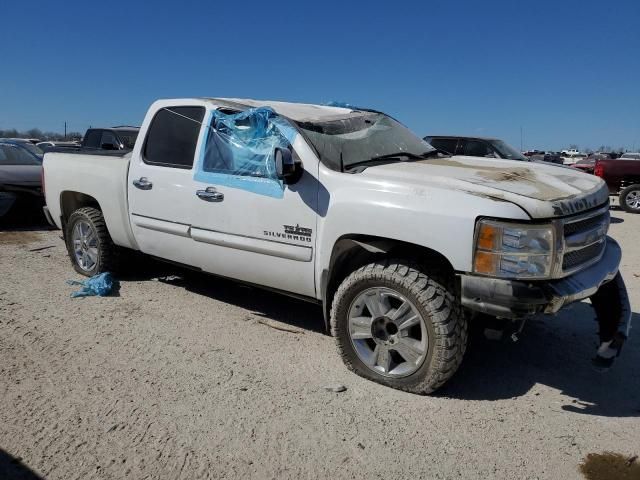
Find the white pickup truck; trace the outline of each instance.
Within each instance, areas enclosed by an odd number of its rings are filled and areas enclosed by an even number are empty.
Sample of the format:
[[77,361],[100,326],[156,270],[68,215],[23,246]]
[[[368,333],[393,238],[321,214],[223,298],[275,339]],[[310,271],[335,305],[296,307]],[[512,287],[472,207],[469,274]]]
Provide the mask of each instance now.
[[507,160],[444,156],[391,117],[373,110],[238,99],[195,98],[156,101],[149,109],[132,152],[47,153],[43,163],[48,220],[62,229],[74,270],[88,276],[116,268],[121,249],[131,249],[192,268],[286,293],[323,304],[326,328],[335,336],[339,351],[347,366],[359,375],[392,387],[416,393],[431,393],[453,376],[466,350],[468,323],[481,313],[510,322],[542,313],[553,314],[568,303],[590,297],[599,317],[601,342],[595,360],[608,367],[628,334],[631,313],[626,290],[618,272],[621,247],[609,236],[608,189],[601,179],[567,168]]

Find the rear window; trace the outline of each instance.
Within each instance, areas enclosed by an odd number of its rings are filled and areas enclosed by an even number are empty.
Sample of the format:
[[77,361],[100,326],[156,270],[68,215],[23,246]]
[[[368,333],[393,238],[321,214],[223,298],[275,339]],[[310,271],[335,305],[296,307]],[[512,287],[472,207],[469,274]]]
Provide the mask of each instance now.
[[143,154],[145,163],[189,169],[192,167],[199,133],[205,111],[204,107],[166,107],[157,112],[150,125],[145,144]]
[[84,146],[91,148],[100,148],[101,143],[102,131],[100,130],[88,130],[85,136],[84,142]]
[[42,156],[44,153],[42,149],[30,142],[26,142],[21,145],[28,150],[33,154],[37,156]]
[[122,144],[124,149],[133,149],[138,135],[138,131],[118,131],[117,134]]
[[113,149],[119,149],[119,144],[118,140],[114,134],[114,133],[105,130],[102,134],[100,142],[100,148]]
[[27,151],[15,145],[9,144],[0,144],[0,165],[40,165],[39,159]]

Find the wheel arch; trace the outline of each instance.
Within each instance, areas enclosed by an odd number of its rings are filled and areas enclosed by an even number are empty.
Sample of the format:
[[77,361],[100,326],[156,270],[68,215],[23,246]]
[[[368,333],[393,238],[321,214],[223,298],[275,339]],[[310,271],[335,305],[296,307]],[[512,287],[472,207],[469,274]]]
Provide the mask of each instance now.
[[73,191],[64,191],[60,193],[60,209],[61,219],[64,231],[67,222],[72,213],[77,210],[84,207],[92,207],[102,211],[102,209],[97,199],[90,195],[81,192]]
[[118,201],[117,199],[110,203],[106,196],[100,196],[100,199],[95,196],[76,190],[65,190],[60,193],[60,219],[62,230],[65,233],[67,223],[69,218],[74,211],[84,207],[93,207],[100,211],[104,217],[107,230],[116,245],[136,250],[139,249],[130,225],[126,201]]
[[441,253],[427,247],[399,240],[362,234],[348,234],[340,237],[333,245],[328,268],[323,270],[321,276],[321,286],[323,314],[326,332],[330,331],[330,311],[333,298],[340,284],[350,273],[363,266],[385,257],[411,258],[424,267],[432,266],[451,274],[452,281],[454,274],[454,269],[450,261]]

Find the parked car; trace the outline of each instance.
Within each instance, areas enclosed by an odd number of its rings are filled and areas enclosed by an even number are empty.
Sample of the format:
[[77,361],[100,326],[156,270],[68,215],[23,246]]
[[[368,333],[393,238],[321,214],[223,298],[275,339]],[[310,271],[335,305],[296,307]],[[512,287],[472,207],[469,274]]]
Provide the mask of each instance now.
[[149,109],[132,152],[107,155],[96,152],[45,153],[44,168],[48,219],[63,231],[71,263],[78,273],[89,276],[117,268],[120,249],[132,249],[191,268],[275,290],[322,305],[326,326],[336,338],[338,350],[348,367],[365,378],[406,391],[429,394],[446,382],[458,368],[466,348],[469,319],[477,312],[520,321],[541,313],[554,313],[567,304],[589,297],[600,321],[601,343],[597,353],[598,365],[610,365],[626,337],[631,316],[627,293],[619,271],[621,247],[606,234],[609,222],[608,191],[602,179],[568,168],[559,176],[555,166],[491,158],[445,157],[394,119],[378,111],[313,105],[234,99],[193,99],[158,100]]
[[[32,152],[30,148],[25,147],[24,143],[13,139],[0,139],[0,217],[5,216],[18,202],[26,205],[39,207],[45,204],[41,188],[42,157]],[[33,147],[35,145],[28,143]]]
[[424,140],[435,148],[453,155],[460,155],[493,158],[500,158],[514,160],[528,161],[527,157],[503,141],[495,138],[455,136],[442,136],[431,135],[424,137]]
[[594,174],[602,179],[606,182],[610,195],[614,196],[619,203],[620,207],[626,211],[632,213],[640,213],[640,153],[625,153],[620,158],[614,159],[598,159],[595,164],[594,170]]
[[596,160],[609,159],[614,158],[613,154],[605,153],[595,153],[589,155],[585,158],[576,162],[572,167],[579,169],[587,173],[593,173],[595,166]]
[[133,147],[139,132],[139,127],[120,126],[109,128],[91,128],[86,131],[81,145],[82,149],[103,150],[107,150],[130,151]]
[[560,154],[569,156],[572,155],[578,155],[578,154],[582,155],[580,151],[574,148],[570,148],[572,149],[565,149],[560,152],[562,153]]
[[573,165],[579,161],[586,158],[586,154],[582,153],[577,150],[573,149],[567,150],[561,150],[561,156],[563,160],[563,165]]
[[545,154],[545,152],[543,151],[537,150],[533,149],[535,150],[530,150],[523,152],[523,155],[527,157],[537,156],[541,156]]
[[37,156],[41,163],[43,158],[44,153],[43,150],[34,144],[28,139],[18,138],[0,138],[0,141],[6,143],[11,143],[21,148],[27,150],[31,154]]
[[558,153],[554,152],[542,152],[537,154],[533,154],[529,157],[531,161],[540,161],[554,164],[563,165],[563,159]]

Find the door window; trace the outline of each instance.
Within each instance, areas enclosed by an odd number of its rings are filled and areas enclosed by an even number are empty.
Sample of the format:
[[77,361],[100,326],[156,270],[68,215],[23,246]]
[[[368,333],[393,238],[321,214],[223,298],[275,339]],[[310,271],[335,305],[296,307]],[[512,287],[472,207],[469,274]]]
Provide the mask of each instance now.
[[195,151],[200,130],[205,111],[204,107],[186,106],[179,107],[166,107],[157,112],[150,125],[143,151],[143,161],[149,164],[167,166],[178,168],[191,169],[193,164]]
[[291,145],[297,133],[294,127],[285,119],[279,116],[270,108],[255,108],[233,114],[227,114],[220,111],[213,111],[206,137],[205,146],[194,177],[198,181],[246,190],[259,194],[282,198],[284,190],[283,182],[278,179],[275,168],[274,151],[278,148],[289,148],[297,161]]

